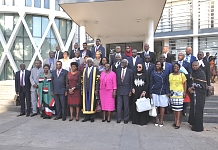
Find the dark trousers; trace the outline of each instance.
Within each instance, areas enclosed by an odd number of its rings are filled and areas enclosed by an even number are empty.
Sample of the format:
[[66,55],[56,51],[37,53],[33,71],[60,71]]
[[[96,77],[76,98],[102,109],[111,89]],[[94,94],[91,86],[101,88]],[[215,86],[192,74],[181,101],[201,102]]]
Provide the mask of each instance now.
[[189,103],[183,103],[183,113],[186,113],[187,107]]
[[95,114],[84,114],[85,119],[90,120],[91,119],[95,119]]
[[[20,92],[19,93],[21,108],[21,113],[25,113],[26,112],[28,114],[30,114],[31,104],[31,98],[29,97],[31,97],[30,93],[30,89],[29,91],[25,91],[25,87],[20,87]],[[26,102],[27,108],[25,112],[25,100],[26,98]]]
[[65,118],[66,118],[66,98],[64,94],[54,94],[55,104],[56,110],[56,114],[58,118],[62,118],[60,117]]
[[124,121],[128,121],[129,119],[129,96],[127,95],[118,95],[117,98],[117,121],[121,121],[122,113],[122,108],[123,106],[124,114]]

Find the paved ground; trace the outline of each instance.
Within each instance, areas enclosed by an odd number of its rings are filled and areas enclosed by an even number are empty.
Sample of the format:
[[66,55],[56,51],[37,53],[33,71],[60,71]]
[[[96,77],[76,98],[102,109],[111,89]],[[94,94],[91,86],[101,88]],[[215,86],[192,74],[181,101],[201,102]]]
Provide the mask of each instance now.
[[218,124],[205,124],[205,131],[200,133],[190,131],[190,126],[186,123],[182,123],[181,128],[177,130],[172,127],[172,122],[165,122],[164,128],[156,127],[151,123],[146,126],[141,126],[133,125],[130,123],[126,125],[122,123],[118,125],[113,119],[111,123],[102,123],[100,118],[93,123],[87,122],[85,123],[72,121],[74,122],[64,121],[44,120],[38,116],[32,118],[28,117],[16,117],[17,113],[13,112],[0,113],[0,150],[12,150],[16,148],[18,150],[35,150],[60,149],[65,150],[69,149],[78,150],[108,150],[112,149],[119,150],[139,150],[143,149],[148,150],[171,150],[169,149],[178,150],[218,150]]

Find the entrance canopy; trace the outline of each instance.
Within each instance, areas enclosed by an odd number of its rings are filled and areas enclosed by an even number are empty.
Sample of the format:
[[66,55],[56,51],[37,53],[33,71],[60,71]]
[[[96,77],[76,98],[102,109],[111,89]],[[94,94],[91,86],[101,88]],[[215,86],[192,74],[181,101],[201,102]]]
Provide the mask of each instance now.
[[59,0],[59,4],[64,10],[72,19],[75,22],[79,25],[85,27],[85,31],[93,38],[101,38],[102,42],[106,44],[109,43],[120,43],[124,42],[145,41],[149,33],[149,20],[152,20],[152,33],[153,35],[157,26],[163,10],[166,0]]

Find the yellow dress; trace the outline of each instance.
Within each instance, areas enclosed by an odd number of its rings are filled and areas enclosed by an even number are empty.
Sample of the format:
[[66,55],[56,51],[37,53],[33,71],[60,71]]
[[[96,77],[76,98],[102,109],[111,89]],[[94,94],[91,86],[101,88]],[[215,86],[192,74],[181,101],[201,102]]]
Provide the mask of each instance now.
[[184,74],[182,73],[178,74],[180,75],[174,75],[172,72],[169,76],[170,89],[171,93],[170,100],[171,100],[172,110],[177,111],[182,111],[183,107],[183,95],[184,89],[183,85],[186,81],[187,80]]

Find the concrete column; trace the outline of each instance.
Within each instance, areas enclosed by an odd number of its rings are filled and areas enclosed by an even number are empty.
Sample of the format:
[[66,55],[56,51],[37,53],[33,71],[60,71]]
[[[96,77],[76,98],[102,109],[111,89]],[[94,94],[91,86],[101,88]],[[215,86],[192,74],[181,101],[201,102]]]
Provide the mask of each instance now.
[[32,0],[31,3],[32,7],[34,7],[34,0]]
[[50,8],[51,10],[55,10],[55,0],[50,0]]
[[86,23],[87,22],[83,21],[80,23],[80,49],[83,49],[83,43],[86,42],[86,33],[85,29]]
[[164,46],[168,46],[169,48],[169,39],[164,39],[163,47]]
[[148,20],[148,24],[147,33],[148,33],[145,38],[145,43],[143,44],[148,43],[150,47],[149,51],[154,52],[154,23],[153,19],[148,19],[147,22]]
[[41,0],[41,8],[44,8],[44,0]]
[[192,0],[192,6],[193,4],[192,8],[193,6],[192,10],[193,9],[192,13],[193,11],[193,36],[194,34],[193,41],[193,55],[196,56],[197,56],[198,50],[198,35],[197,37],[198,33],[198,1],[194,0]]

